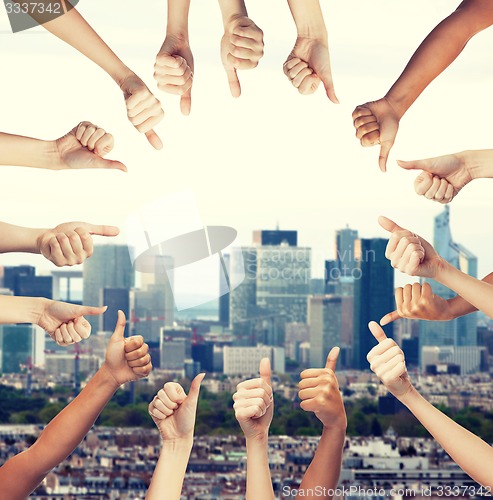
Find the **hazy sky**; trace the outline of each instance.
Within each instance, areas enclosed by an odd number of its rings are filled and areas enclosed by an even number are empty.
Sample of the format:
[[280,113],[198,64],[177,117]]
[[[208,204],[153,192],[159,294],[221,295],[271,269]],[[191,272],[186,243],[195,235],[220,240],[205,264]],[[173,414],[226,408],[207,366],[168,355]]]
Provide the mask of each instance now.
[[[343,2],[321,0],[328,27],[334,81],[341,105],[331,104],[320,89],[315,96],[300,96],[283,75],[282,65],[296,38],[286,1],[249,0],[249,14],[265,33],[265,56],[256,70],[239,73],[244,94],[237,100],[231,98],[218,52],[222,29],[219,9],[214,0],[192,0],[190,26],[191,42],[196,64],[191,117],[180,116],[178,98],[159,92],[152,77],[154,58],[165,36],[165,0],[140,2],[108,0],[101,2],[81,0],[79,10],[123,61],[141,76],[163,104],[167,115],[157,130],[165,144],[165,150],[156,153],[128,122],[121,92],[104,71],[41,28],[11,35],[6,13],[0,6],[0,47],[2,104],[0,118],[2,131],[44,138],[58,138],[82,120],[92,121],[114,134],[117,146],[111,156],[127,164],[129,174],[113,171],[56,172],[0,166],[0,219],[19,225],[49,227],[72,219],[123,226],[126,216],[148,200],[188,188],[195,190],[205,223],[232,226],[238,229],[243,244],[250,244],[253,229],[279,227],[299,230],[299,244],[314,247],[314,274],[320,274],[324,258],[334,258],[334,231],[348,224],[365,237],[386,236],[376,223],[378,214],[384,214],[424,236],[431,239],[433,218],[443,207],[415,195],[412,183],[417,174],[400,170],[394,159],[416,159],[464,150],[493,147],[489,122],[493,67],[491,63],[492,31],[475,36],[458,60],[428,88],[403,119],[386,176],[377,167],[378,148],[362,149],[354,136],[351,114],[356,105],[383,96],[427,33],[457,5],[444,0],[384,1],[347,0]],[[493,270],[489,221],[493,185],[487,179],[468,186],[451,205],[452,236],[478,256],[480,275]],[[3,255],[0,264],[33,263],[45,270],[51,265],[40,257]]]

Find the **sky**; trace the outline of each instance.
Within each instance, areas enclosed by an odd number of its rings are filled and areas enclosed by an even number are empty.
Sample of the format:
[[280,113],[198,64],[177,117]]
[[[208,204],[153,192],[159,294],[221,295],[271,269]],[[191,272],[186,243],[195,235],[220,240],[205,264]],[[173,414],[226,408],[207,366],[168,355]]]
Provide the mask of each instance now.
[[[192,0],[190,19],[191,44],[196,63],[191,116],[182,117],[177,97],[159,92],[153,78],[154,58],[165,36],[166,6],[164,0],[92,2],[81,0],[77,8],[120,58],[140,76],[161,101],[167,115],[156,130],[163,140],[165,149],[156,152],[127,120],[123,98],[117,86],[99,67],[40,27],[12,35],[5,11],[0,7],[1,114],[0,131],[47,139],[58,138],[83,120],[93,121],[114,135],[116,147],[109,157],[125,162],[130,172],[90,170],[56,172],[16,167],[0,167],[0,217],[4,222],[33,227],[50,227],[72,219],[124,227],[126,217],[150,200],[188,189],[195,192],[204,224],[232,226],[238,230],[242,244],[249,245],[253,229],[298,229],[300,245],[313,247],[313,276],[321,276],[324,258],[334,258],[334,231],[347,225],[359,230],[361,237],[386,237],[376,220],[381,213],[426,238],[432,239],[433,218],[444,207],[416,195],[412,186],[416,173],[402,171],[394,160],[418,159],[470,149],[491,148],[490,110],[493,67],[491,61],[492,31],[480,33],[471,41],[456,62],[428,87],[402,120],[397,140],[389,159],[387,174],[381,174],[377,166],[378,148],[362,148],[355,137],[351,114],[356,105],[383,97],[427,33],[457,5],[443,0],[416,0],[412,2],[348,0],[344,2],[321,0],[329,34],[333,77],[340,105],[330,103],[321,88],[314,96],[300,96],[282,73],[282,64],[294,45],[296,33],[286,1],[248,0],[249,15],[265,32],[265,56],[256,70],[239,72],[243,93],[238,100],[231,98],[219,54],[222,27],[219,8],[214,0]],[[452,237],[478,256],[480,276],[493,270],[489,217],[491,206],[491,181],[483,180],[470,184],[451,205]],[[46,271],[55,267],[41,257],[13,254],[0,256],[0,265],[31,263]],[[415,281],[396,274],[396,284]],[[125,243],[124,232],[114,242]]]

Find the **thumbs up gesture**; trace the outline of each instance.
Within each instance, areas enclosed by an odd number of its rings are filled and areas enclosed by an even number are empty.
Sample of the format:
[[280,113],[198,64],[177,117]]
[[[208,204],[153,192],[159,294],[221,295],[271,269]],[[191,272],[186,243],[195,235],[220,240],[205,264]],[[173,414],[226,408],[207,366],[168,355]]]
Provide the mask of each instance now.
[[159,430],[164,440],[172,440],[188,438],[193,438],[197,406],[201,383],[206,373],[201,373],[193,379],[188,396],[181,385],[175,382],[170,382],[166,383],[153,399],[149,405],[148,411]]
[[124,338],[124,331],[126,323],[126,319],[124,313],[119,309],[117,323],[114,332],[110,339],[106,352],[105,363],[104,363],[119,386],[132,381],[148,376],[152,369],[151,357],[148,353],[149,348],[141,335]]
[[423,196],[428,199],[439,202],[443,204],[450,203],[460,191],[464,187],[475,178],[472,171],[468,166],[466,159],[467,153],[456,153],[428,159],[413,161],[397,161],[400,167],[407,170],[422,170],[421,174],[415,180],[414,187],[417,194]]
[[300,405],[303,410],[314,412],[318,419],[323,423],[324,427],[340,427],[345,430],[347,426],[347,422],[346,415],[337,379],[335,374],[336,364],[340,351],[340,347],[334,347],[328,354],[325,367],[320,369],[314,368],[304,370],[300,375],[301,379],[299,383],[299,397],[301,401]]
[[270,360],[264,357],[260,362],[260,378],[251,379],[238,384],[237,388],[237,392],[233,395],[235,415],[247,439],[266,436],[268,432],[273,416],[274,403],[273,398],[273,393],[271,385],[271,371]]
[[391,261],[391,265],[398,270],[411,276],[419,276],[423,277],[434,278],[443,266],[443,260],[438,254],[431,244],[419,236],[401,227],[386,217],[381,216],[378,220],[382,228],[392,234],[387,245],[385,256]]
[[387,337],[382,328],[375,322],[370,322],[369,328],[374,337],[379,343],[367,355],[371,370],[375,373],[385,386],[395,397],[400,398],[404,396],[413,388],[408,375],[405,363],[404,353],[394,340]]

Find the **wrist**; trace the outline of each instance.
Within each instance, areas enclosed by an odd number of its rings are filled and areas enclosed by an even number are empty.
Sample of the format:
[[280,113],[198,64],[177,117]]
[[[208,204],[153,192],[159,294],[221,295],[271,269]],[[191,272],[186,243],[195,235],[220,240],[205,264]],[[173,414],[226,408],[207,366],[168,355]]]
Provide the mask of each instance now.
[[433,276],[430,277],[443,284],[443,282],[451,268],[451,264],[444,259],[439,255],[434,265],[435,271]]
[[193,446],[193,433],[191,434],[180,438],[168,439],[164,438],[161,433],[162,443],[162,448],[167,451],[171,453],[188,452],[189,454]]
[[397,94],[392,88],[383,98],[389,105],[392,109],[397,117],[399,121],[409,108],[412,103],[410,102],[406,94],[402,95]]
[[334,433],[338,435],[346,435],[347,424],[347,420],[345,416],[343,416],[345,417],[340,419],[336,421],[335,421],[328,425],[324,423],[323,428],[322,434],[326,433],[330,433],[332,434]]
[[266,430],[249,436],[245,436],[246,440],[246,444],[251,446],[260,445],[267,445],[268,441],[268,430]]
[[419,397],[419,393],[416,390],[413,385],[410,384],[410,385],[407,391],[403,394],[402,395],[396,396],[399,401],[407,407],[410,408],[410,407],[415,400]]
[[493,151],[490,150],[486,151],[471,151],[464,151],[456,154],[465,170],[473,180],[480,178],[493,178]]
[[116,391],[122,384],[117,380],[112,371],[108,366],[106,360],[102,365],[99,370],[100,375],[102,376],[104,381],[108,384]]
[[28,308],[29,322],[36,325],[40,326],[42,316],[45,310],[49,307],[50,303],[54,302],[53,300],[45,298],[40,297],[38,298],[29,298],[30,303]]
[[223,23],[225,30],[229,24],[238,18],[243,17],[248,17],[247,10],[243,0],[219,0],[219,3],[223,20]]
[[121,88],[124,83],[128,78],[137,76],[134,72],[124,65],[122,65],[124,66],[111,75],[111,76],[116,83]]

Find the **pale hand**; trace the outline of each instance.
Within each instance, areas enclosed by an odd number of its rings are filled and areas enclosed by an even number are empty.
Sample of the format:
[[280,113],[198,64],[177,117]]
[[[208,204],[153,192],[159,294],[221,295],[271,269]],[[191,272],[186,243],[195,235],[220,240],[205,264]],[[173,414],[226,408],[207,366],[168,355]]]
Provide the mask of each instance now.
[[194,71],[194,59],[188,41],[171,35],[167,36],[156,58],[154,69],[154,77],[157,83],[158,88],[165,92],[181,96],[180,103],[181,113],[188,116],[191,110],[191,95]]
[[257,66],[264,52],[263,32],[252,20],[243,16],[232,19],[225,27],[225,32],[221,41],[221,58],[228,80],[231,93],[233,97],[239,97],[241,94],[241,88],[237,73],[237,70],[253,69]]
[[156,126],[161,122],[164,116],[164,112],[159,101],[150,91],[143,81],[136,74],[131,74],[122,81],[120,87],[123,92],[126,103],[127,111],[127,115],[130,121],[139,132],[144,133],[149,142],[154,148],[158,150],[162,149],[163,145],[162,141],[153,129]]
[[93,248],[92,235],[97,235],[109,237],[117,236],[119,233],[119,228],[112,226],[96,225],[83,222],[70,222],[61,224],[52,229],[44,231],[37,237],[37,245],[39,253],[59,267],[64,266],[71,266],[81,264],[93,254]]
[[391,236],[387,245],[385,256],[391,261],[391,265],[398,270],[411,276],[416,276],[434,278],[438,271],[443,265],[443,261],[431,244],[419,236],[399,226],[388,218],[381,216],[379,219],[379,223],[385,230],[390,232]]
[[308,369],[303,371],[300,375],[301,379],[299,383],[299,397],[301,401],[300,406],[303,410],[313,412],[326,428],[337,427],[345,430],[347,426],[347,422],[346,415],[336,375],[335,374],[336,365],[340,350],[338,347],[334,347],[329,353],[327,357],[325,368],[319,369]]
[[356,107],[352,114],[353,122],[356,132],[356,137],[359,139],[362,146],[367,147],[380,144],[379,165],[380,169],[385,173],[387,161],[390,151],[394,144],[397,134],[399,125],[400,117],[386,98],[363,104]]
[[103,158],[112,151],[114,144],[113,136],[101,128],[89,122],[86,121],[81,123],[65,135],[54,142],[58,157],[58,169],[84,169],[93,168],[118,169],[126,172],[128,168],[122,163],[117,161],[107,160]]
[[408,284],[403,287],[396,288],[395,296],[397,309],[383,317],[380,321],[380,325],[386,325],[391,322],[403,318],[433,321],[446,321],[454,319],[448,301],[439,296],[434,294],[430,285],[426,282],[422,285],[415,283],[412,285]]
[[267,435],[273,416],[274,403],[271,382],[271,370],[269,358],[263,358],[260,363],[260,378],[251,379],[238,384],[237,391],[233,396],[234,404],[235,416],[243,431],[246,439],[262,438]]
[[334,103],[340,103],[335,93],[334,88],[331,70],[329,50],[327,40],[315,38],[302,37],[298,37],[294,47],[283,66],[283,71],[293,85],[301,94],[306,95],[314,93],[322,82],[324,86],[327,97]]
[[149,405],[148,411],[159,430],[163,440],[176,440],[189,438],[193,437],[200,386],[206,373],[201,373],[195,377],[192,382],[188,396],[180,384],[173,382],[166,383]]
[[394,340],[387,338],[382,328],[375,322],[370,322],[369,328],[374,337],[378,340],[379,344],[368,353],[367,358],[371,369],[378,377],[389,391],[397,398],[401,398],[412,390],[412,386],[406,368],[404,354],[400,347],[396,344]]
[[429,199],[443,204],[450,203],[460,191],[464,187],[473,180],[471,173],[467,167],[463,157],[458,154],[451,154],[434,158],[414,161],[398,161],[397,163],[403,168],[407,170],[420,170],[424,171],[416,178],[414,185],[416,193]]

